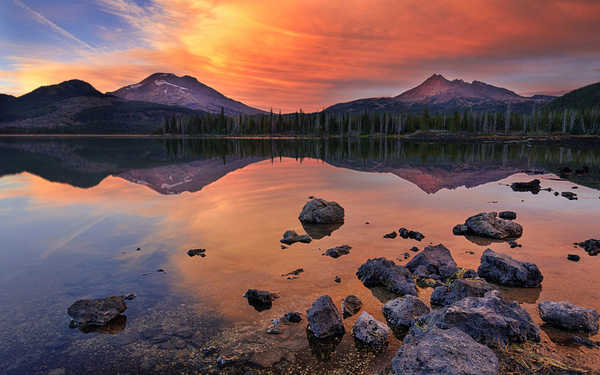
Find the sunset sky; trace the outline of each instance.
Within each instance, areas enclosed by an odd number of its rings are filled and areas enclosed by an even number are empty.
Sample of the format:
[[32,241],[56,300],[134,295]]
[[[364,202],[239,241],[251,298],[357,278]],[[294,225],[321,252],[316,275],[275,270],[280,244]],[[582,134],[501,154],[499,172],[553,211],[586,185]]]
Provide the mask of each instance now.
[[420,0],[301,0],[51,0],[1,0],[0,8],[0,92],[20,95],[40,86],[75,78],[88,81],[101,91],[111,91],[125,85],[137,82],[154,72],[168,72],[191,75],[228,96],[260,108],[286,111],[317,110],[334,103],[364,97],[396,95],[422,81],[433,73],[440,73],[450,79],[479,80],[508,88],[525,95],[540,93],[558,94],[600,80],[600,0],[484,0],[480,1]]

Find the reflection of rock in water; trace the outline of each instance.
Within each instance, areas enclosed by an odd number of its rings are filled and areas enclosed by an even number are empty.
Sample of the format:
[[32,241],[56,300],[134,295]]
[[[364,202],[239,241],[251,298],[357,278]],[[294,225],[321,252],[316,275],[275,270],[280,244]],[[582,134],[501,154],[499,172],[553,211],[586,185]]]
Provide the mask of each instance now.
[[541,294],[542,286],[534,288],[504,288],[500,289],[502,293],[507,299],[515,301],[521,304],[523,303],[530,304],[536,304]]
[[321,339],[317,338],[311,331],[307,329],[306,331],[309,345],[313,354],[315,358],[321,361],[326,361],[330,359],[332,355],[335,351],[337,346],[341,343],[344,334],[331,336],[327,338]]
[[80,331],[86,333],[114,334],[117,334],[124,330],[126,326],[127,318],[125,315],[119,315],[114,318],[102,326],[98,326],[86,325],[77,327],[72,325],[71,328],[79,328]]
[[344,223],[326,224],[317,224],[301,223],[304,229],[311,238],[316,240],[321,239],[327,236],[330,236],[332,232],[340,228]]
[[[565,330],[561,330],[553,327],[547,324],[542,324],[540,327],[545,334],[549,337],[551,341],[557,344],[564,345],[571,345],[573,346],[577,345],[573,340],[574,333]],[[576,334],[582,336],[579,332]]]
[[383,303],[385,303],[389,301],[398,297],[399,296],[389,291],[384,287],[377,286],[377,287],[368,288],[374,296],[380,301]]
[[469,235],[465,235],[465,238],[471,242],[477,245],[482,246],[489,246],[494,243],[503,243],[508,241],[477,236]]

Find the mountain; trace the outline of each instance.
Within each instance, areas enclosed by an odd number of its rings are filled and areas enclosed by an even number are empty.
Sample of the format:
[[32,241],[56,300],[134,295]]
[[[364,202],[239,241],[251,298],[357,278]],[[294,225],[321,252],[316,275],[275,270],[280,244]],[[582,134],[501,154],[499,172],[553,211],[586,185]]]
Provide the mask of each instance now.
[[562,96],[553,100],[553,101],[549,103],[548,107],[554,110],[574,109],[583,108],[600,107],[600,82],[599,82],[569,92]]
[[478,81],[470,83],[458,79],[451,81],[438,74],[434,74],[421,84],[394,97],[386,97],[361,99],[345,103],[336,104],[326,109],[326,111],[335,112],[406,112],[421,113],[426,108],[430,111],[448,112],[469,110],[480,111],[502,111],[506,109],[507,104],[511,103],[512,110],[516,112],[530,112],[535,105],[542,105],[550,101],[553,97],[538,95],[531,97],[523,97],[510,90]]
[[198,113],[190,109],[137,101],[129,101],[110,95],[103,94],[88,83],[80,80],[69,80],[56,85],[44,86],[20,97],[14,97],[7,95],[0,95],[0,132],[5,133],[144,133],[151,133],[158,128],[166,117],[187,115]]
[[219,113],[222,107],[226,115],[249,114],[265,113],[258,109],[250,107],[240,102],[227,97],[214,89],[200,82],[195,78],[187,75],[180,77],[170,73],[155,73],[138,83],[121,88],[109,94],[125,99],[143,101],[168,105],[174,105],[214,113]]

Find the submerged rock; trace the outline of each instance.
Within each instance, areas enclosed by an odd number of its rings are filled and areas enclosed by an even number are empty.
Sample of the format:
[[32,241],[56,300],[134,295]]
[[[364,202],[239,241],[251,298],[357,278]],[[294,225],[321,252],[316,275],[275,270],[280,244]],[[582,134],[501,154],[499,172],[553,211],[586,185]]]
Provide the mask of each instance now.
[[72,319],[74,325],[79,327],[86,326],[104,326],[122,313],[127,309],[123,296],[112,296],[107,298],[95,299],[84,299],[78,300],[69,307],[67,311],[68,314]]
[[408,330],[416,318],[431,311],[418,297],[407,295],[406,296],[389,301],[382,307],[382,312],[387,321],[394,329],[401,330]]
[[468,334],[478,342],[490,346],[499,346],[514,342],[518,343],[530,340],[540,342],[540,329],[533,321],[529,314],[517,302],[510,302],[502,297],[498,291],[494,290],[486,293],[484,297],[467,297],[449,306],[435,310],[417,319],[410,329],[411,334],[417,336],[435,327],[444,329],[457,328]]
[[415,283],[409,270],[405,267],[397,265],[392,261],[384,258],[374,258],[361,265],[356,274],[358,278],[362,281],[365,286],[370,287],[382,286],[387,290],[398,295],[417,295]]
[[438,279],[447,279],[453,276],[458,270],[457,266],[449,250],[441,244],[434,246],[428,246],[409,261],[406,266],[412,273],[419,277]]
[[499,370],[498,358],[489,348],[474,341],[470,336],[455,328],[445,330],[434,328],[421,337],[408,336],[392,361],[392,368],[394,375],[496,375]]
[[349,254],[352,247],[348,245],[341,245],[336,247],[332,248],[326,250],[322,255],[329,256],[333,258],[339,258],[340,256]]
[[289,245],[296,243],[296,242],[309,243],[312,241],[310,236],[306,234],[302,235],[298,235],[295,231],[291,230],[287,230],[283,235],[283,238],[279,241],[282,243]]
[[502,219],[509,220],[514,220],[517,218],[517,214],[515,212],[511,211],[501,211],[498,216]]
[[344,319],[354,315],[360,310],[362,306],[362,302],[357,296],[353,295],[348,295],[342,302],[342,309],[343,317]]
[[316,338],[320,339],[343,334],[345,333],[345,329],[338,311],[330,296],[324,295],[314,301],[311,308],[307,310],[307,319],[309,324],[308,328]]
[[204,257],[206,256],[205,251],[206,253],[206,249],[191,249],[187,251],[187,255],[190,257],[199,256]]
[[327,224],[343,223],[344,219],[344,209],[336,202],[329,202],[319,198],[315,198],[306,203],[299,216],[299,220],[304,223]]
[[594,256],[598,255],[600,252],[600,240],[593,239],[589,239],[583,242],[577,243],[576,244],[576,245],[584,249],[589,255]]
[[584,345],[590,348],[599,348],[600,346],[600,341],[596,341],[585,338],[578,336],[574,336],[570,339],[574,342],[581,345]]
[[513,191],[526,192],[531,192],[535,194],[537,194],[540,190],[541,189],[540,185],[541,183],[539,179],[535,179],[528,182],[516,182],[510,185]]
[[353,327],[352,332],[353,337],[362,344],[369,347],[371,349],[377,351],[384,349],[387,343],[387,337],[390,331],[389,327],[386,324],[376,320],[371,315],[366,312],[362,312],[357,321]]
[[448,286],[440,286],[436,287],[431,296],[430,301],[432,305],[444,306],[451,305],[466,297],[483,297],[488,292],[495,289],[492,285],[481,279],[457,279]]
[[304,272],[303,268],[300,268],[293,271],[281,275],[282,277],[289,276],[296,276],[303,272]]
[[248,300],[248,304],[255,308],[258,312],[272,308],[272,303],[274,299],[279,298],[277,294],[266,291],[254,289],[248,289],[244,296]]
[[518,261],[505,254],[497,253],[488,248],[483,254],[481,258],[481,264],[478,269],[479,276],[487,281],[507,286],[532,288],[540,286],[543,279],[543,276],[536,265],[532,263]]
[[552,326],[562,329],[573,331],[579,331],[592,334],[598,333],[598,324],[599,314],[595,309],[581,307],[564,301],[557,302],[549,301],[543,301],[538,304],[538,309],[542,320]]
[[456,225],[453,229],[453,233],[456,235],[471,235],[502,240],[502,239],[517,238],[521,236],[523,231],[522,226],[517,223],[499,218],[497,216],[497,212],[490,212],[488,213],[482,213],[469,217],[464,224]]

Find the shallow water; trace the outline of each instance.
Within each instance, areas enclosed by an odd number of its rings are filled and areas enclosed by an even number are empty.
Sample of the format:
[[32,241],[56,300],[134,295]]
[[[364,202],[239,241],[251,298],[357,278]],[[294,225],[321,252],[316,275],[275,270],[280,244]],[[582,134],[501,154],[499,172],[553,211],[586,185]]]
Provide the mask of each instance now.
[[[216,362],[217,354],[201,354],[209,345],[217,346],[222,354],[252,351],[255,364],[270,365],[283,358],[309,369],[340,373],[374,372],[386,366],[401,342],[393,337],[386,352],[376,356],[356,349],[349,333],[330,354],[308,344],[305,321],[278,336],[265,334],[271,319],[290,311],[304,312],[318,296],[329,294],[337,304],[349,293],[360,297],[367,312],[382,320],[381,305],[390,295],[365,288],[354,273],[368,258],[383,256],[405,265],[402,255],[411,247],[442,243],[449,248],[459,267],[477,269],[481,254],[487,247],[538,265],[545,277],[541,289],[507,289],[504,294],[521,303],[541,325],[535,306],[540,299],[564,300],[600,310],[600,259],[574,247],[572,243],[599,237],[600,207],[600,150],[594,147],[515,144],[440,144],[408,143],[397,140],[306,141],[278,140],[185,140],[73,138],[0,138],[0,239],[0,363],[0,374],[106,372],[137,373],[202,371]],[[451,228],[477,212],[515,210],[524,229],[521,248],[511,249],[506,242],[492,243],[453,236]],[[310,195],[339,202],[346,210],[346,222],[329,235],[315,237],[311,244],[295,244],[282,251],[279,240],[285,230],[305,231],[297,217]],[[124,317],[106,332],[87,332],[70,328],[66,310],[76,299],[105,297],[135,292]],[[578,193],[579,199],[573,202],[545,190],[537,194],[512,192],[508,183],[540,178],[544,187]],[[280,294],[270,310],[258,312],[242,297],[247,288],[265,289]],[[600,361],[583,349],[560,345],[557,349],[576,357],[582,366],[594,368]],[[418,230],[425,235],[425,240],[384,239],[382,235],[401,227]],[[342,244],[352,245],[350,254],[334,259],[320,255],[325,249]],[[574,169],[587,165],[590,172],[560,180],[555,173],[565,165]],[[188,257],[189,248],[207,248],[207,257]],[[292,281],[280,275],[302,267],[305,271]],[[561,335],[550,330],[544,340],[561,342]],[[582,256],[577,264],[566,259],[568,252]],[[428,301],[431,289],[419,289],[419,296]],[[345,320],[348,333],[357,317]]]

